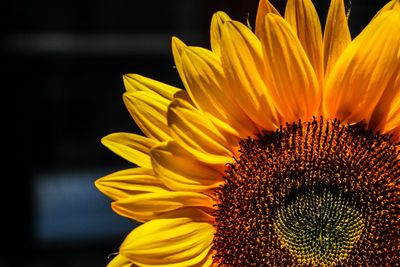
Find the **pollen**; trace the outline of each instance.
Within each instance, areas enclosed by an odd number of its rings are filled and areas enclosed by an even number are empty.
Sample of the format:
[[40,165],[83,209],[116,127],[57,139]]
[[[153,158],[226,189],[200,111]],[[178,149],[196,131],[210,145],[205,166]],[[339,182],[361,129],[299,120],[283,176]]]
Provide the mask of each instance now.
[[214,242],[215,260],[220,266],[395,266],[400,263],[399,246],[400,226],[400,205],[399,201],[400,189],[400,178],[399,145],[391,141],[391,136],[369,131],[363,124],[343,125],[337,120],[325,121],[321,118],[306,122],[297,122],[283,126],[274,132],[263,131],[254,138],[241,140],[239,154],[234,163],[227,166],[223,185],[215,191],[217,199],[217,208],[215,213],[216,229]]

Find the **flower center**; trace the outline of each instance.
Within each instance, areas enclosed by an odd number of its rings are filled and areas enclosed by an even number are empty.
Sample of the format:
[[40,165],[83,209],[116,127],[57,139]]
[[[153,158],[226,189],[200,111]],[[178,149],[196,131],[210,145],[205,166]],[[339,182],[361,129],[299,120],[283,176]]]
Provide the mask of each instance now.
[[248,138],[240,143],[239,155],[233,164],[228,164],[224,178],[225,184],[215,191],[217,197],[216,230],[214,241],[215,259],[221,266],[385,266],[399,263],[400,257],[398,252],[400,231],[400,167],[398,145],[393,143],[388,135],[374,134],[360,124],[352,125],[342,125],[336,120],[330,121],[314,120],[312,122],[288,124],[275,132],[262,132],[255,138]]
[[364,226],[362,212],[358,209],[354,199],[350,196],[346,196],[341,192],[318,187],[310,190],[302,190],[290,199],[284,206],[277,210],[275,220],[275,229],[279,238],[281,243],[288,248],[292,255],[296,256],[300,262],[315,265],[328,265],[346,259],[348,255],[360,237]]

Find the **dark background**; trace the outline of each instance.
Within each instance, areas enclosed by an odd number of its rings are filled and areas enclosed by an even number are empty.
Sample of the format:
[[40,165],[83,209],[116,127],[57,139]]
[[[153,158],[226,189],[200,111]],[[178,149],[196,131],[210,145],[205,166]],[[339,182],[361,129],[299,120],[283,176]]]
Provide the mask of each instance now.
[[[108,254],[118,251],[118,246],[135,224],[114,214],[110,208],[110,200],[97,191],[93,184],[96,179],[111,172],[132,166],[101,145],[100,139],[109,133],[121,131],[138,132],[122,102],[123,85],[121,76],[126,73],[136,73],[181,87],[172,58],[170,42],[173,35],[177,36],[189,45],[196,45],[209,48],[209,24],[213,13],[218,10],[224,10],[233,18],[245,23],[248,16],[253,26],[258,0],[207,0],[131,1],[124,0],[108,1],[92,1],[50,0],[36,1],[22,0],[4,2],[0,12],[2,29],[1,50],[2,76],[1,91],[3,127],[2,165],[3,171],[1,187],[2,203],[1,222],[2,228],[0,266],[41,266],[75,267],[106,266]],[[359,32],[386,1],[368,0],[354,0],[351,5],[350,25],[353,37]],[[329,1],[319,1],[317,7],[323,22],[329,5]],[[282,11],[285,1],[271,1]]]

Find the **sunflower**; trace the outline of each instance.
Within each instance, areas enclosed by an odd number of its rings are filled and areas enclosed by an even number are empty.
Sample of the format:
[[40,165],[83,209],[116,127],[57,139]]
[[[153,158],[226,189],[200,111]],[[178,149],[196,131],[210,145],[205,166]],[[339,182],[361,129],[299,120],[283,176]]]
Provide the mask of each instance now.
[[97,188],[112,199],[112,209],[120,215],[142,223],[126,237],[109,266],[390,266],[400,264],[400,151],[400,1],[392,0],[379,11],[361,33],[352,40],[349,30],[343,0],[332,0],[323,32],[316,9],[310,0],[288,0],[283,17],[267,0],[260,0],[254,30],[220,12],[214,13],[211,22],[211,50],[186,45],[176,37],[172,37],[172,53],[184,90],[135,74],[124,75],[125,92],[122,99],[132,117],[144,134],[114,133],[103,138],[102,143],[112,151],[137,166],[107,175],[95,181]]

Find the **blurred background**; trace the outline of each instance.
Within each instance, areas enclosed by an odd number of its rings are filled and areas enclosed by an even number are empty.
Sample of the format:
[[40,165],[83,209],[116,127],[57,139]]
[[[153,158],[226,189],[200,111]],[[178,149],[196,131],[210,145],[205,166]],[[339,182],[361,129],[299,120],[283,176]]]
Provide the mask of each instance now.
[[[120,131],[139,132],[122,102],[123,85],[121,76],[126,73],[136,73],[177,86],[181,86],[172,58],[170,42],[172,36],[177,36],[189,45],[195,45],[209,48],[209,25],[213,12],[224,9],[233,18],[245,23],[247,18],[253,26],[258,0],[199,0],[135,1],[131,0],[99,1],[44,0],[38,1],[20,0],[3,3],[1,11],[1,21],[3,32],[1,41],[2,83],[3,150],[2,205],[1,222],[3,227],[1,243],[0,266],[76,267],[105,266],[109,260],[108,255],[117,251],[126,234],[134,227],[135,223],[114,214],[110,207],[110,200],[99,192],[93,184],[96,179],[112,172],[132,166],[101,145],[100,139],[107,134]],[[353,37],[359,32],[386,1],[372,0],[354,0],[345,4],[351,8],[350,24]],[[330,1],[316,1],[317,8],[323,22]],[[272,1],[282,12],[286,1]]]

